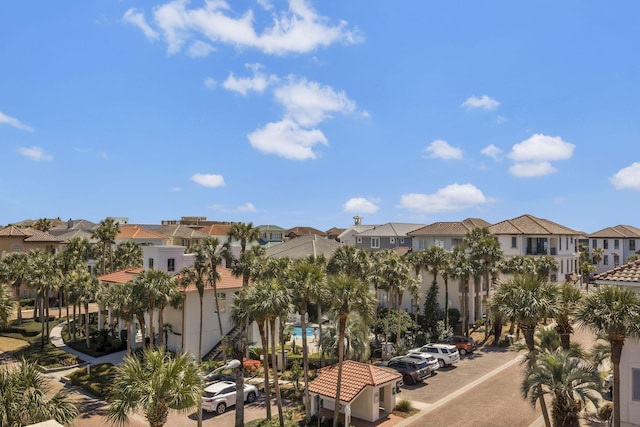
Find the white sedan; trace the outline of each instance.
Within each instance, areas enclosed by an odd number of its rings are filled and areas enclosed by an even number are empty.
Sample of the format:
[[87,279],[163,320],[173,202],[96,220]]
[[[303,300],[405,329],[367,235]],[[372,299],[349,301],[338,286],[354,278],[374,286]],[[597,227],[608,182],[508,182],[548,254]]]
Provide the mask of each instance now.
[[[228,381],[219,381],[207,386],[204,390],[204,394],[202,398],[202,409],[208,412],[215,412],[219,414],[223,414],[229,406],[232,406],[236,404],[236,387],[235,383]],[[244,383],[244,398],[245,402],[252,403],[257,399],[258,393],[258,389],[253,385]]]

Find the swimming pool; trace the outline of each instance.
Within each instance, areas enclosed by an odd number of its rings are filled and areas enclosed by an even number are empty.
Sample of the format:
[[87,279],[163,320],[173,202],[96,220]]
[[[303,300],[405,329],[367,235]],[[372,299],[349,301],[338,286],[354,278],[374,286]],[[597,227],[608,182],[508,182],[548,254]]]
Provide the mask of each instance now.
[[[294,326],[293,329],[292,335],[296,337],[301,337],[302,335],[302,328],[299,326]],[[312,327],[306,327],[306,336],[309,337],[313,337],[314,333],[314,328]]]

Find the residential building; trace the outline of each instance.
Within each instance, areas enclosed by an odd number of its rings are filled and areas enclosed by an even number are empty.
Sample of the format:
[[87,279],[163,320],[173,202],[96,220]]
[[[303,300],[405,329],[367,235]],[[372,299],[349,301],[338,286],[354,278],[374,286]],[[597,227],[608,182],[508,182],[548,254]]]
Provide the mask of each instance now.
[[[179,224],[171,224],[169,225],[163,225],[153,230],[154,232],[162,234],[168,237],[167,245],[172,245],[183,246],[187,248],[198,244],[204,240],[211,237],[211,236],[198,230],[188,226]],[[226,241],[225,238],[222,242]]]
[[119,225],[119,232],[116,237],[115,242],[117,244],[129,241],[136,243],[143,246],[150,245],[166,245],[170,238],[165,235],[137,225],[121,224],[123,225]]
[[285,235],[287,230],[283,228],[276,225],[261,225],[257,227],[259,230],[259,235],[258,242],[262,245],[267,247],[284,242],[285,240]]
[[[589,252],[592,262],[596,267],[595,274],[599,274],[610,270],[626,263],[629,256],[640,253],[640,228],[628,225],[618,225],[613,227],[608,227],[588,235],[588,241]],[[599,260],[594,255],[599,252]]]
[[466,235],[475,228],[488,228],[491,224],[483,219],[477,218],[468,218],[462,221],[452,222],[439,222],[433,223],[409,232],[408,235],[412,240],[412,247],[413,251],[418,251],[427,249],[433,246],[438,246],[448,251],[452,251],[454,248],[462,243]]
[[501,247],[505,257],[524,255],[550,255],[558,262],[558,269],[550,271],[549,281],[565,281],[578,272],[578,253],[577,242],[583,233],[548,220],[526,214],[516,218],[503,221],[492,225],[488,228],[490,233],[496,237]]
[[0,259],[10,252],[26,252],[37,249],[54,253],[58,252],[63,242],[63,240],[47,232],[43,232],[30,227],[22,228],[12,225],[0,229]]
[[374,251],[386,249],[393,249],[403,247],[412,248],[412,238],[408,233],[423,227],[425,224],[399,223],[389,223],[376,226],[355,234],[355,246],[359,249],[365,249]]
[[286,242],[270,247],[266,249],[266,256],[276,258],[302,259],[311,256],[323,256],[328,259],[332,256],[334,252],[341,244],[335,241],[313,234],[309,234],[300,237],[288,240]]
[[298,226],[288,229],[285,233],[285,238],[290,239],[295,238],[311,234],[316,235],[323,237],[325,237],[328,235],[326,233],[320,230],[307,226]]

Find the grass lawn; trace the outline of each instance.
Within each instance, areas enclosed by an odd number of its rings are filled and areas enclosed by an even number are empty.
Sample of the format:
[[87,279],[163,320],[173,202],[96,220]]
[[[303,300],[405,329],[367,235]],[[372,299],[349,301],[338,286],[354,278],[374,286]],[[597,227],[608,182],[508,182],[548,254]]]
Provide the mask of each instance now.
[[22,339],[0,336],[0,351],[8,353],[12,353],[25,348],[29,346],[28,342]]
[[113,379],[115,367],[110,363],[101,363],[91,367],[89,374],[86,367],[78,369],[72,373],[71,372],[70,378],[73,384],[82,388],[95,396],[105,399],[108,394]]

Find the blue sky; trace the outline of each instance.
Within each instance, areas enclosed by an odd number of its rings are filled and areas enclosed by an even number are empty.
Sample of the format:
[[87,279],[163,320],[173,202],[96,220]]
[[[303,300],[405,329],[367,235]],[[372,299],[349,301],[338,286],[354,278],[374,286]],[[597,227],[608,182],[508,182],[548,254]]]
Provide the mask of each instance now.
[[214,220],[249,221],[286,227],[307,225],[322,229],[350,226],[354,215],[364,216],[364,223],[457,221],[476,216],[493,223],[528,213],[589,233],[622,223],[639,226],[640,166],[640,4],[633,1],[440,2],[310,1],[297,0],[187,1],[79,0],[59,2],[4,2],[0,16],[0,157],[0,224],[43,217],[82,218],[97,222],[107,216],[127,216],[131,223],[151,223],[195,215]]

